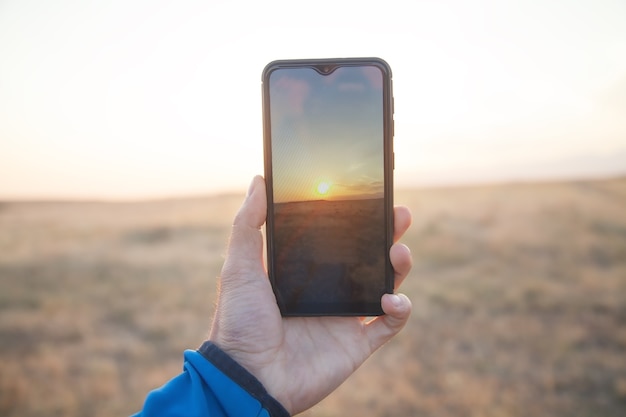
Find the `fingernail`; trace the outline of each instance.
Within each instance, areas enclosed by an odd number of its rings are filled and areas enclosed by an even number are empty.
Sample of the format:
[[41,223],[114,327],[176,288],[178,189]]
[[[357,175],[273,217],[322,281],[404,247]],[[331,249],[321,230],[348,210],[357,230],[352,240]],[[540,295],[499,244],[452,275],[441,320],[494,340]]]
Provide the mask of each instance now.
[[402,301],[402,300],[399,295],[395,294],[390,294],[391,303],[395,306],[393,307],[399,307],[403,304]]

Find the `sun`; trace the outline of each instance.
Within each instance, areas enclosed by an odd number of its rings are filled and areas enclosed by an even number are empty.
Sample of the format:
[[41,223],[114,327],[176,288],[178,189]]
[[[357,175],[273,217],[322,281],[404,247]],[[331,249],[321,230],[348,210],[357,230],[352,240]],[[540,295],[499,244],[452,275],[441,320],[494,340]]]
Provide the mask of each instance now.
[[317,193],[321,196],[326,196],[329,192],[332,186],[331,182],[327,181],[323,181],[319,182],[316,189]]

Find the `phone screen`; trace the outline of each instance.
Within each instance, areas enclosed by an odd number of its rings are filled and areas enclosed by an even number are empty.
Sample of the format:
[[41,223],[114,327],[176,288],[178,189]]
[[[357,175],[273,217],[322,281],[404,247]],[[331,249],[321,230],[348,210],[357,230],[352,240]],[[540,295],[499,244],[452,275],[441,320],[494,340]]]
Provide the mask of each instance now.
[[392,213],[390,106],[390,70],[379,62],[317,64],[298,61],[290,65],[267,67],[264,78],[266,177],[268,184],[268,269],[279,307],[284,315],[312,315],[329,314],[372,315],[381,314],[380,297],[393,289],[393,278],[388,255],[391,243]]

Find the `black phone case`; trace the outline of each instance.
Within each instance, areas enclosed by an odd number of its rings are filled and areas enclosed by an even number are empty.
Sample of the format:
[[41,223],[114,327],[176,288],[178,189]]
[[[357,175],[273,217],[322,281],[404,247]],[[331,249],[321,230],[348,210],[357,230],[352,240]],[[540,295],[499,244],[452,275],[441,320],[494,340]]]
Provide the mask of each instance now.
[[393,293],[394,287],[394,272],[389,259],[389,250],[393,242],[393,174],[394,164],[393,141],[394,130],[393,113],[393,87],[391,70],[387,62],[379,58],[371,57],[361,58],[314,59],[280,60],[272,61],[264,69],[262,73],[264,160],[268,208],[266,224],[267,264],[269,278],[276,297],[278,306],[283,316],[376,316],[384,314],[379,299],[368,303],[329,303],[322,299],[315,303],[295,309],[291,308],[281,297],[275,275],[274,221],[274,198],[272,163],[269,82],[270,74],[277,69],[286,68],[315,67],[322,72],[326,70],[331,71],[338,67],[372,65],[382,68],[383,79],[384,183],[385,236],[381,238],[386,240],[385,267],[384,285],[386,293]]

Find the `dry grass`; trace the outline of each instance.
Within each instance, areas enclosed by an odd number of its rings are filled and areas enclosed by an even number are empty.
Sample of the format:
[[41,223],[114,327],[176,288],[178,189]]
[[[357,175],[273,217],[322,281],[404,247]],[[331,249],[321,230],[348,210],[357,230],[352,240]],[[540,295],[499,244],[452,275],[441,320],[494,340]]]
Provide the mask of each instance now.
[[[411,207],[415,222],[405,240],[414,253],[415,267],[402,289],[413,299],[414,311],[407,329],[372,358],[336,392],[304,415],[317,417],[341,415],[404,416],[624,416],[626,408],[626,179],[600,181],[513,185],[398,191],[396,201]],[[241,201],[240,196],[119,204],[95,203],[0,203],[0,416],[103,416],[128,414],[140,408],[146,393],[180,371],[183,349],[196,347],[202,342],[210,321],[215,287],[233,214]]]

